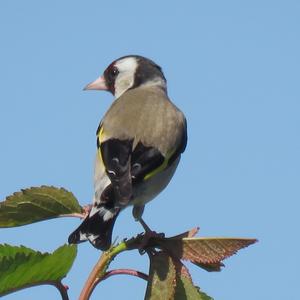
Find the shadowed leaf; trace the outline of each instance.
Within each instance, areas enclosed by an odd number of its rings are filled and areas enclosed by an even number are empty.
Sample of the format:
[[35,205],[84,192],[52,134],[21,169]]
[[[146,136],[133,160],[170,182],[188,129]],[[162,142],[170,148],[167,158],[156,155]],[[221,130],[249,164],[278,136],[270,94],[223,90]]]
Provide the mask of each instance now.
[[168,250],[172,255],[178,259],[188,260],[201,267],[209,271],[219,271],[222,265],[221,261],[230,256],[234,254],[239,250],[248,246],[256,242],[256,239],[230,238],[208,238],[204,237],[200,238],[188,238],[178,239],[175,237],[173,238],[165,239],[161,244],[164,248]]
[[77,248],[74,246],[65,245],[59,248],[52,253],[41,253],[25,247],[17,247],[4,244],[5,245],[0,245],[0,296],[13,292],[26,287],[42,284],[53,284],[53,282],[60,282],[65,277],[72,265],[77,253]]
[[194,286],[190,278],[184,277],[179,277],[181,278],[177,280],[177,284],[176,293],[174,299],[175,300],[213,300],[213,298],[212,298],[200,290],[198,287]]
[[40,187],[33,187],[28,189],[24,189],[19,192],[17,192],[12,195],[7,197],[5,201],[0,202],[0,227],[10,227],[19,226],[32,223],[65,215],[81,212],[81,207],[72,193],[62,188],[43,186]]
[[210,297],[201,291],[200,288],[196,287],[193,283],[190,275],[187,268],[178,260],[174,260],[175,264],[176,272],[176,286],[174,300],[212,300],[214,299]]
[[173,239],[180,239],[178,240],[185,238],[193,238],[199,231],[199,227],[195,227],[190,230],[175,236],[170,237],[169,239],[175,240]]
[[222,262],[218,262],[214,263],[204,264],[198,263],[194,261],[190,261],[194,264],[201,268],[202,268],[208,272],[217,272],[221,271],[221,268],[225,266]]
[[176,280],[176,274],[175,267],[172,260],[170,256],[163,252],[157,252],[157,253],[149,255],[150,259],[150,265],[149,278],[145,298],[145,300],[159,300],[163,299],[166,300],[170,300],[174,299],[175,288]]

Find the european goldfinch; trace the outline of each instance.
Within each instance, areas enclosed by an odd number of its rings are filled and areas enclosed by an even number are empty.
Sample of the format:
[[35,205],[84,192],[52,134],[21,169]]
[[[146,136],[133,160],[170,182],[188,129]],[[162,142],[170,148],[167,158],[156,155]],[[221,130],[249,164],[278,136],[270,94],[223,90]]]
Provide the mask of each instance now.
[[115,100],[100,123],[97,132],[97,151],[95,165],[94,181],[95,193],[92,207],[88,215],[81,224],[69,237],[69,243],[79,243],[87,240],[95,247],[102,250],[107,250],[111,244],[113,226],[119,213],[129,205],[133,206],[133,215],[136,220],[143,222],[141,218],[145,204],[159,194],[169,183],[176,169],[187,142],[187,133],[186,120],[183,114],[169,99],[167,93],[167,82],[160,66],[149,59],[136,55],[130,55],[119,58],[111,63],[100,77],[86,86],[84,90],[102,90],[109,91],[115,96]]

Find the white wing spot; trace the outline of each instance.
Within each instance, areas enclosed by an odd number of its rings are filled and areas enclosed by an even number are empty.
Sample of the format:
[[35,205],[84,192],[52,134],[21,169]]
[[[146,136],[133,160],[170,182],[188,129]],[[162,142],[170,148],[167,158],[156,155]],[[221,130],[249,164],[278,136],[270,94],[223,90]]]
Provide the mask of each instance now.
[[116,176],[116,173],[114,171],[110,170],[108,170],[108,173],[112,175]]
[[110,210],[106,210],[106,211],[103,216],[103,219],[105,222],[114,217],[114,213]]

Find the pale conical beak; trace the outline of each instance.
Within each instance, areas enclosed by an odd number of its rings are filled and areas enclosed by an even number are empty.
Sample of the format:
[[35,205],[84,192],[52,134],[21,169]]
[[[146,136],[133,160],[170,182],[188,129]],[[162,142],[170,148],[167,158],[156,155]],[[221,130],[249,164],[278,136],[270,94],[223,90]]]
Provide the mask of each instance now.
[[94,81],[85,86],[83,90],[108,90],[108,88],[107,88],[105,80],[103,76],[101,76]]

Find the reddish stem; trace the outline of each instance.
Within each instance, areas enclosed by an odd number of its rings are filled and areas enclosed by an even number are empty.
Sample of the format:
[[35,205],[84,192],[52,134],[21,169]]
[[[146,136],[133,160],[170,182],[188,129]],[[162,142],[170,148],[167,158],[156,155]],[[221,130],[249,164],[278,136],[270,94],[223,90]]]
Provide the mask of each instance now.
[[79,299],[89,299],[93,291],[100,282],[114,275],[129,275],[137,277],[143,279],[147,281],[148,279],[148,275],[144,273],[131,269],[115,269],[117,270],[112,270],[107,272],[101,277],[96,278],[95,281],[90,283],[90,286],[87,285],[88,289],[88,292],[84,291]]
[[3,294],[0,295],[3,296],[4,296],[14,292],[16,292],[20,290],[37,286],[46,285],[51,285],[57,288],[60,293],[62,300],[69,300],[68,294],[67,290],[68,290],[67,286],[63,285],[60,281],[44,281],[46,282],[42,282],[36,283],[28,284],[19,288],[14,288],[8,291]]
[[[118,269],[114,270],[111,270],[105,273],[104,277],[100,280],[98,281],[104,280],[110,277],[110,276],[117,275],[129,275],[137,277],[145,280],[148,281],[148,275],[142,272],[137,271],[132,269]],[[94,283],[96,284],[99,282],[97,281]]]

